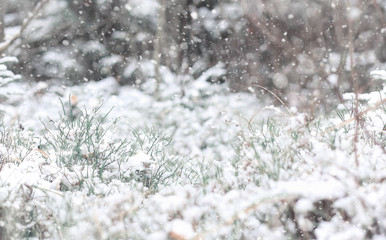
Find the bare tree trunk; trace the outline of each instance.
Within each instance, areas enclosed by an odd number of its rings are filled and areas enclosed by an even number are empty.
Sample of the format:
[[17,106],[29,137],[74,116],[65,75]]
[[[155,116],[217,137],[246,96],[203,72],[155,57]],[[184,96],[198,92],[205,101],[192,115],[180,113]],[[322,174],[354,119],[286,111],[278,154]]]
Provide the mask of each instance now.
[[4,32],[5,26],[4,18],[6,11],[6,4],[7,6],[6,0],[0,0],[0,42],[3,42],[5,39],[5,30]]
[[165,28],[166,22],[166,15],[167,1],[165,0],[159,0],[159,8],[157,28],[155,39],[154,46],[153,58],[155,62],[155,74],[156,84],[155,95],[158,95],[159,91],[159,87],[161,83],[162,79],[161,75],[159,70],[161,65],[163,51],[162,50],[163,45]]
[[178,28],[179,26],[178,33],[180,34],[179,39],[179,44],[180,50],[178,63],[179,61],[180,65],[180,72],[186,74],[187,69],[192,66],[192,61],[191,56],[192,52],[191,31],[192,18],[191,15],[191,8],[193,4],[193,0],[186,0],[180,2],[179,9],[179,21]]

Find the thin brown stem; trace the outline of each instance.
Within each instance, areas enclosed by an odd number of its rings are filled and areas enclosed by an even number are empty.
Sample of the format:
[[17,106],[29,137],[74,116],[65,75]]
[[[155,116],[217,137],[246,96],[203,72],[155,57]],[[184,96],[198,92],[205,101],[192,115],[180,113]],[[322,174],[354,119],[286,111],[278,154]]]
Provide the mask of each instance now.
[[[355,160],[356,165],[359,166],[359,158],[358,147],[359,127],[359,123],[360,119],[359,114],[359,88],[358,83],[357,74],[355,70],[354,57],[353,31],[352,24],[352,23],[349,17],[347,17],[348,29],[349,37],[348,41],[349,45],[350,61],[351,79],[352,78],[355,96],[354,116],[355,120],[355,127],[354,144],[353,148],[354,152]],[[350,3],[351,2],[347,1],[348,8],[346,9],[350,9]]]
[[380,106],[386,103],[386,98],[384,99],[383,99],[372,106],[361,112],[356,116],[341,123],[324,131],[324,135],[325,134],[335,129],[337,129],[346,125],[355,120],[357,119],[355,118],[360,118],[362,117],[369,112],[376,109]]
[[253,84],[253,86],[255,86],[264,90],[271,94],[272,96],[280,102],[287,112],[289,116],[293,116],[292,112],[289,109],[281,98],[279,97],[273,92],[265,87],[258,84]]
[[373,5],[375,8],[379,16],[382,23],[384,29],[386,26],[386,21],[382,12],[382,10],[378,3],[374,0],[371,0]]

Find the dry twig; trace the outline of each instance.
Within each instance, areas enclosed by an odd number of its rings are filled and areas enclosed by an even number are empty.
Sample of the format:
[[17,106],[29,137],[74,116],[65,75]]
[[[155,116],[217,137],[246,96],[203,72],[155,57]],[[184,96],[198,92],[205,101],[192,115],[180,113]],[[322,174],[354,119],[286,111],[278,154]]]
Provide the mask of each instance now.
[[292,112],[289,109],[281,98],[279,97],[273,92],[265,87],[258,84],[255,84],[253,85],[264,90],[271,94],[273,97],[279,101],[288,113],[289,116],[293,116]]
[[343,122],[324,131],[323,134],[325,134],[335,129],[341,128],[341,127],[346,125],[355,120],[358,118],[360,118],[369,112],[376,109],[380,106],[386,103],[386,98],[381,100],[372,106],[363,111],[359,113],[355,116],[354,117]]

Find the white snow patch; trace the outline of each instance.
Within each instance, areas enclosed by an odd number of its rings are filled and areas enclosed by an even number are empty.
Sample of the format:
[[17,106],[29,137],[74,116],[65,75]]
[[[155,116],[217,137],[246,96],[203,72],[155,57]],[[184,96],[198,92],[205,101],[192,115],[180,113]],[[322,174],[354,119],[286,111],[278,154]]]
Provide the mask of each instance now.
[[176,236],[180,236],[181,239],[192,239],[195,235],[195,233],[193,229],[192,224],[185,221],[181,219],[175,219],[168,223],[167,228],[169,231],[169,233],[172,233],[178,235]]

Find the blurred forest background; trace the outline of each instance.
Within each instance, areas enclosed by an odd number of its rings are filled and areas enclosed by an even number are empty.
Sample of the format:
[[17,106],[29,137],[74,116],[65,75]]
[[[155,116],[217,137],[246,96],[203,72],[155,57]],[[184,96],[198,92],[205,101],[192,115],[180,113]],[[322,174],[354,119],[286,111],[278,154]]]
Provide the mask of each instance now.
[[[203,0],[15,0],[1,0],[0,13],[0,38],[7,40],[0,45],[0,50],[4,56],[16,56],[19,60],[18,64],[10,67],[29,81],[59,81],[63,84],[76,84],[86,81],[97,81],[107,77],[113,77],[122,85],[140,85],[145,81],[152,80],[159,83],[164,80],[158,69],[165,67],[179,76],[182,95],[185,82],[196,79],[209,69],[215,67],[225,69],[222,74],[207,74],[207,80],[217,85],[227,81],[231,91],[254,91],[257,97],[262,96],[261,86],[275,93],[289,105],[312,112],[328,111],[342,100],[342,93],[355,90],[361,92],[378,89],[382,84],[369,79],[369,71],[373,69],[386,69],[386,0]],[[8,44],[19,31],[22,36]]]

